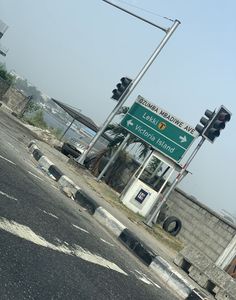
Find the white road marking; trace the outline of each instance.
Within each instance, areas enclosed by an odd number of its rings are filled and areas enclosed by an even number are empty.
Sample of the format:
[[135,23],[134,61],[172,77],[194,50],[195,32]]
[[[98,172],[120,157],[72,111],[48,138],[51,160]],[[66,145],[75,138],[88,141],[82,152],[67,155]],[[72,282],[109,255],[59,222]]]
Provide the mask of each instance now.
[[17,165],[15,163],[8,159],[0,155],[0,158],[10,163],[10,164]]
[[19,200],[15,198],[14,197],[7,194],[1,191],[0,190],[0,195],[2,195],[12,200],[17,201]]
[[55,245],[47,241],[42,237],[38,235],[28,227],[24,225],[18,223],[14,221],[10,221],[5,218],[0,218],[0,229],[4,230],[14,235],[38,245],[44,247],[63,253],[67,255],[75,256],[81,259],[89,262],[95,264],[99,265],[106,268],[111,269],[124,275],[128,276],[129,275],[125,272],[114,263],[109,261],[102,257],[92,253],[78,245],[73,245],[75,246],[70,248],[64,244],[59,245]]
[[[149,285],[151,284],[157,287],[157,288],[161,288],[160,286],[151,279],[147,277],[148,276],[142,273],[137,270],[134,271],[137,272],[135,273],[133,272],[131,273],[134,273],[136,277],[137,278],[143,282]],[[135,274],[137,273],[138,273],[139,274]]]
[[128,276],[129,275],[125,272],[119,267],[114,263],[109,261],[98,255],[94,254],[93,254],[90,252],[77,245],[74,246],[76,246],[75,255],[80,257],[80,258],[92,263],[100,265],[100,266],[108,268],[118,272],[124,275]]
[[55,215],[51,213],[44,210],[39,209],[42,211],[42,212],[55,218],[57,219],[59,218]]
[[15,148],[16,147],[12,144],[8,142],[7,143],[10,147],[14,149],[15,152],[19,153],[19,150]]
[[144,277],[139,277],[139,281],[140,280],[149,285],[152,283],[149,281]]
[[29,174],[38,179],[42,181],[45,181],[43,179],[33,173],[29,171],[27,171]]
[[12,148],[16,148],[9,142],[6,143]]
[[51,188],[52,187],[57,190],[59,190],[58,187],[55,186],[51,184]]
[[107,244],[111,246],[115,246],[113,244],[101,238],[100,239],[100,240]]
[[89,234],[90,233],[86,230],[76,225],[72,224],[73,226],[74,227],[80,230],[81,231],[85,232]]

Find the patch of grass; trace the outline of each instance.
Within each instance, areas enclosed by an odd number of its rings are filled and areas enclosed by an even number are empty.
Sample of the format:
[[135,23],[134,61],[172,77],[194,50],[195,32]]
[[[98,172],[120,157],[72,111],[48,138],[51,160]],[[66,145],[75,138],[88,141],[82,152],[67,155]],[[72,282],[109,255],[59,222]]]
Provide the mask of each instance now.
[[40,128],[44,130],[49,130],[50,133],[57,139],[59,139],[60,138],[62,134],[62,130],[58,128],[50,127],[48,127],[48,126],[44,120],[43,115],[43,110],[41,109],[37,111],[36,112],[33,116],[29,117],[29,116],[23,117],[22,121],[36,127]]
[[93,176],[88,173],[82,177],[88,186],[102,198],[106,201],[112,206],[120,209],[125,212],[128,218],[132,221],[139,222],[143,222],[144,218],[138,214],[135,213],[129,209],[121,202],[119,198],[119,194],[113,190],[103,182],[97,182]]
[[123,204],[119,198],[119,194],[113,190],[103,182],[97,182],[95,178],[87,171],[79,171],[83,173],[82,177],[84,181],[91,189],[112,206],[118,209],[125,214],[130,221],[137,224],[146,230],[162,244],[164,248],[169,250],[172,254],[174,256],[183,248],[183,244],[175,237],[174,237],[162,229],[162,227],[158,224],[150,228],[144,224],[145,218],[140,215],[135,213],[128,208]]
[[51,134],[54,135],[58,140],[60,138],[62,134],[62,130],[58,128],[48,127],[50,128],[48,128]]
[[168,247],[177,252],[179,252],[184,247],[183,243],[173,236],[164,230],[162,228],[159,224],[156,224],[152,229],[148,229],[148,231],[164,244]]
[[30,125],[41,128],[42,129],[48,129],[47,125],[43,118],[43,112],[42,110],[38,110],[32,117],[26,117],[24,120],[30,124]]

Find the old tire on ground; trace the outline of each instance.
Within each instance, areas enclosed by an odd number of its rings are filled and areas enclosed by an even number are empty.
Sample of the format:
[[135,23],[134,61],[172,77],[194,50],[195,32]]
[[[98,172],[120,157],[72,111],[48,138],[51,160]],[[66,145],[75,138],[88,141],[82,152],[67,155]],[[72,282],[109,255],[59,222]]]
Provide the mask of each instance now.
[[168,217],[164,222],[163,225],[163,229],[167,232],[171,234],[173,236],[175,236],[180,232],[182,225],[181,221],[177,217],[172,216]]

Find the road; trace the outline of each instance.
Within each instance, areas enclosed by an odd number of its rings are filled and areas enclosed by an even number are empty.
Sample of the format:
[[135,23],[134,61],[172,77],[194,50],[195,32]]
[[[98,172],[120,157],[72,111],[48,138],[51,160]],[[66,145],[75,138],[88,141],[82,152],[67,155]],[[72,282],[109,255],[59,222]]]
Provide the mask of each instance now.
[[10,117],[7,116],[0,111],[0,124],[1,128],[0,139],[0,252],[1,259],[0,264],[0,300],[43,299],[150,299],[172,300],[176,299],[157,279],[154,274],[136,258],[111,235],[93,219],[90,215],[71,199],[64,196],[57,188],[56,183],[44,175],[36,167],[26,148],[27,144],[33,137]]

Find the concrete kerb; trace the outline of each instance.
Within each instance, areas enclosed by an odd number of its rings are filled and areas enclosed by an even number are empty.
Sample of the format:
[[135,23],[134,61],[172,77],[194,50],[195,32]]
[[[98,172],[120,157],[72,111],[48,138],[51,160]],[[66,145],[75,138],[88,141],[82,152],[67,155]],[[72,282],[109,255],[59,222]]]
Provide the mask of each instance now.
[[174,290],[182,299],[186,299],[195,287],[192,285],[180,274],[165,260],[159,256],[156,256],[150,265],[150,268],[153,269],[161,281],[165,283],[168,287]]
[[[124,244],[140,259],[156,273],[160,280],[166,284],[170,288],[176,292],[181,299],[188,299],[188,297],[195,288],[196,287],[191,284],[166,261],[164,259],[157,255],[131,232],[125,226],[102,207],[98,205],[95,201],[69,178],[60,171],[47,157],[42,154],[42,156],[37,161],[40,167],[45,171],[50,174],[50,169],[56,172],[58,176],[57,181],[61,191],[87,209],[90,214],[92,215]],[[36,144],[36,141],[31,141],[28,146],[31,155],[36,149],[39,150]],[[201,299],[200,297],[195,299]]]
[[148,267],[152,262],[154,258],[155,258],[157,254],[153,251],[139,239],[136,235],[132,233],[129,229],[125,228],[121,233],[119,237],[119,240],[126,245],[125,246],[127,247],[134,252],[135,255],[141,259]]
[[49,173],[54,177],[56,181],[59,181],[62,176],[64,175],[60,169],[53,164],[53,165],[50,166],[48,170]]
[[103,225],[117,237],[119,237],[121,234],[126,228],[125,226],[110,214],[110,213],[100,206],[96,209],[94,214],[93,216]]
[[96,201],[92,198],[85,192],[81,189],[80,189],[76,191],[75,196],[75,201],[79,203],[80,205],[81,206],[85,208],[91,215],[95,215],[94,214],[96,210],[99,206]]
[[72,180],[65,175],[62,175],[58,181],[58,184],[63,193],[67,194],[66,195],[74,200],[77,191],[80,190],[80,187],[75,184]]
[[39,166],[45,171],[48,171],[50,167],[50,166],[54,165],[53,164],[47,157],[43,155],[38,161]]
[[33,151],[37,149],[38,151],[39,149],[33,140],[32,142],[30,142],[29,146],[28,144],[29,151],[32,155]]

